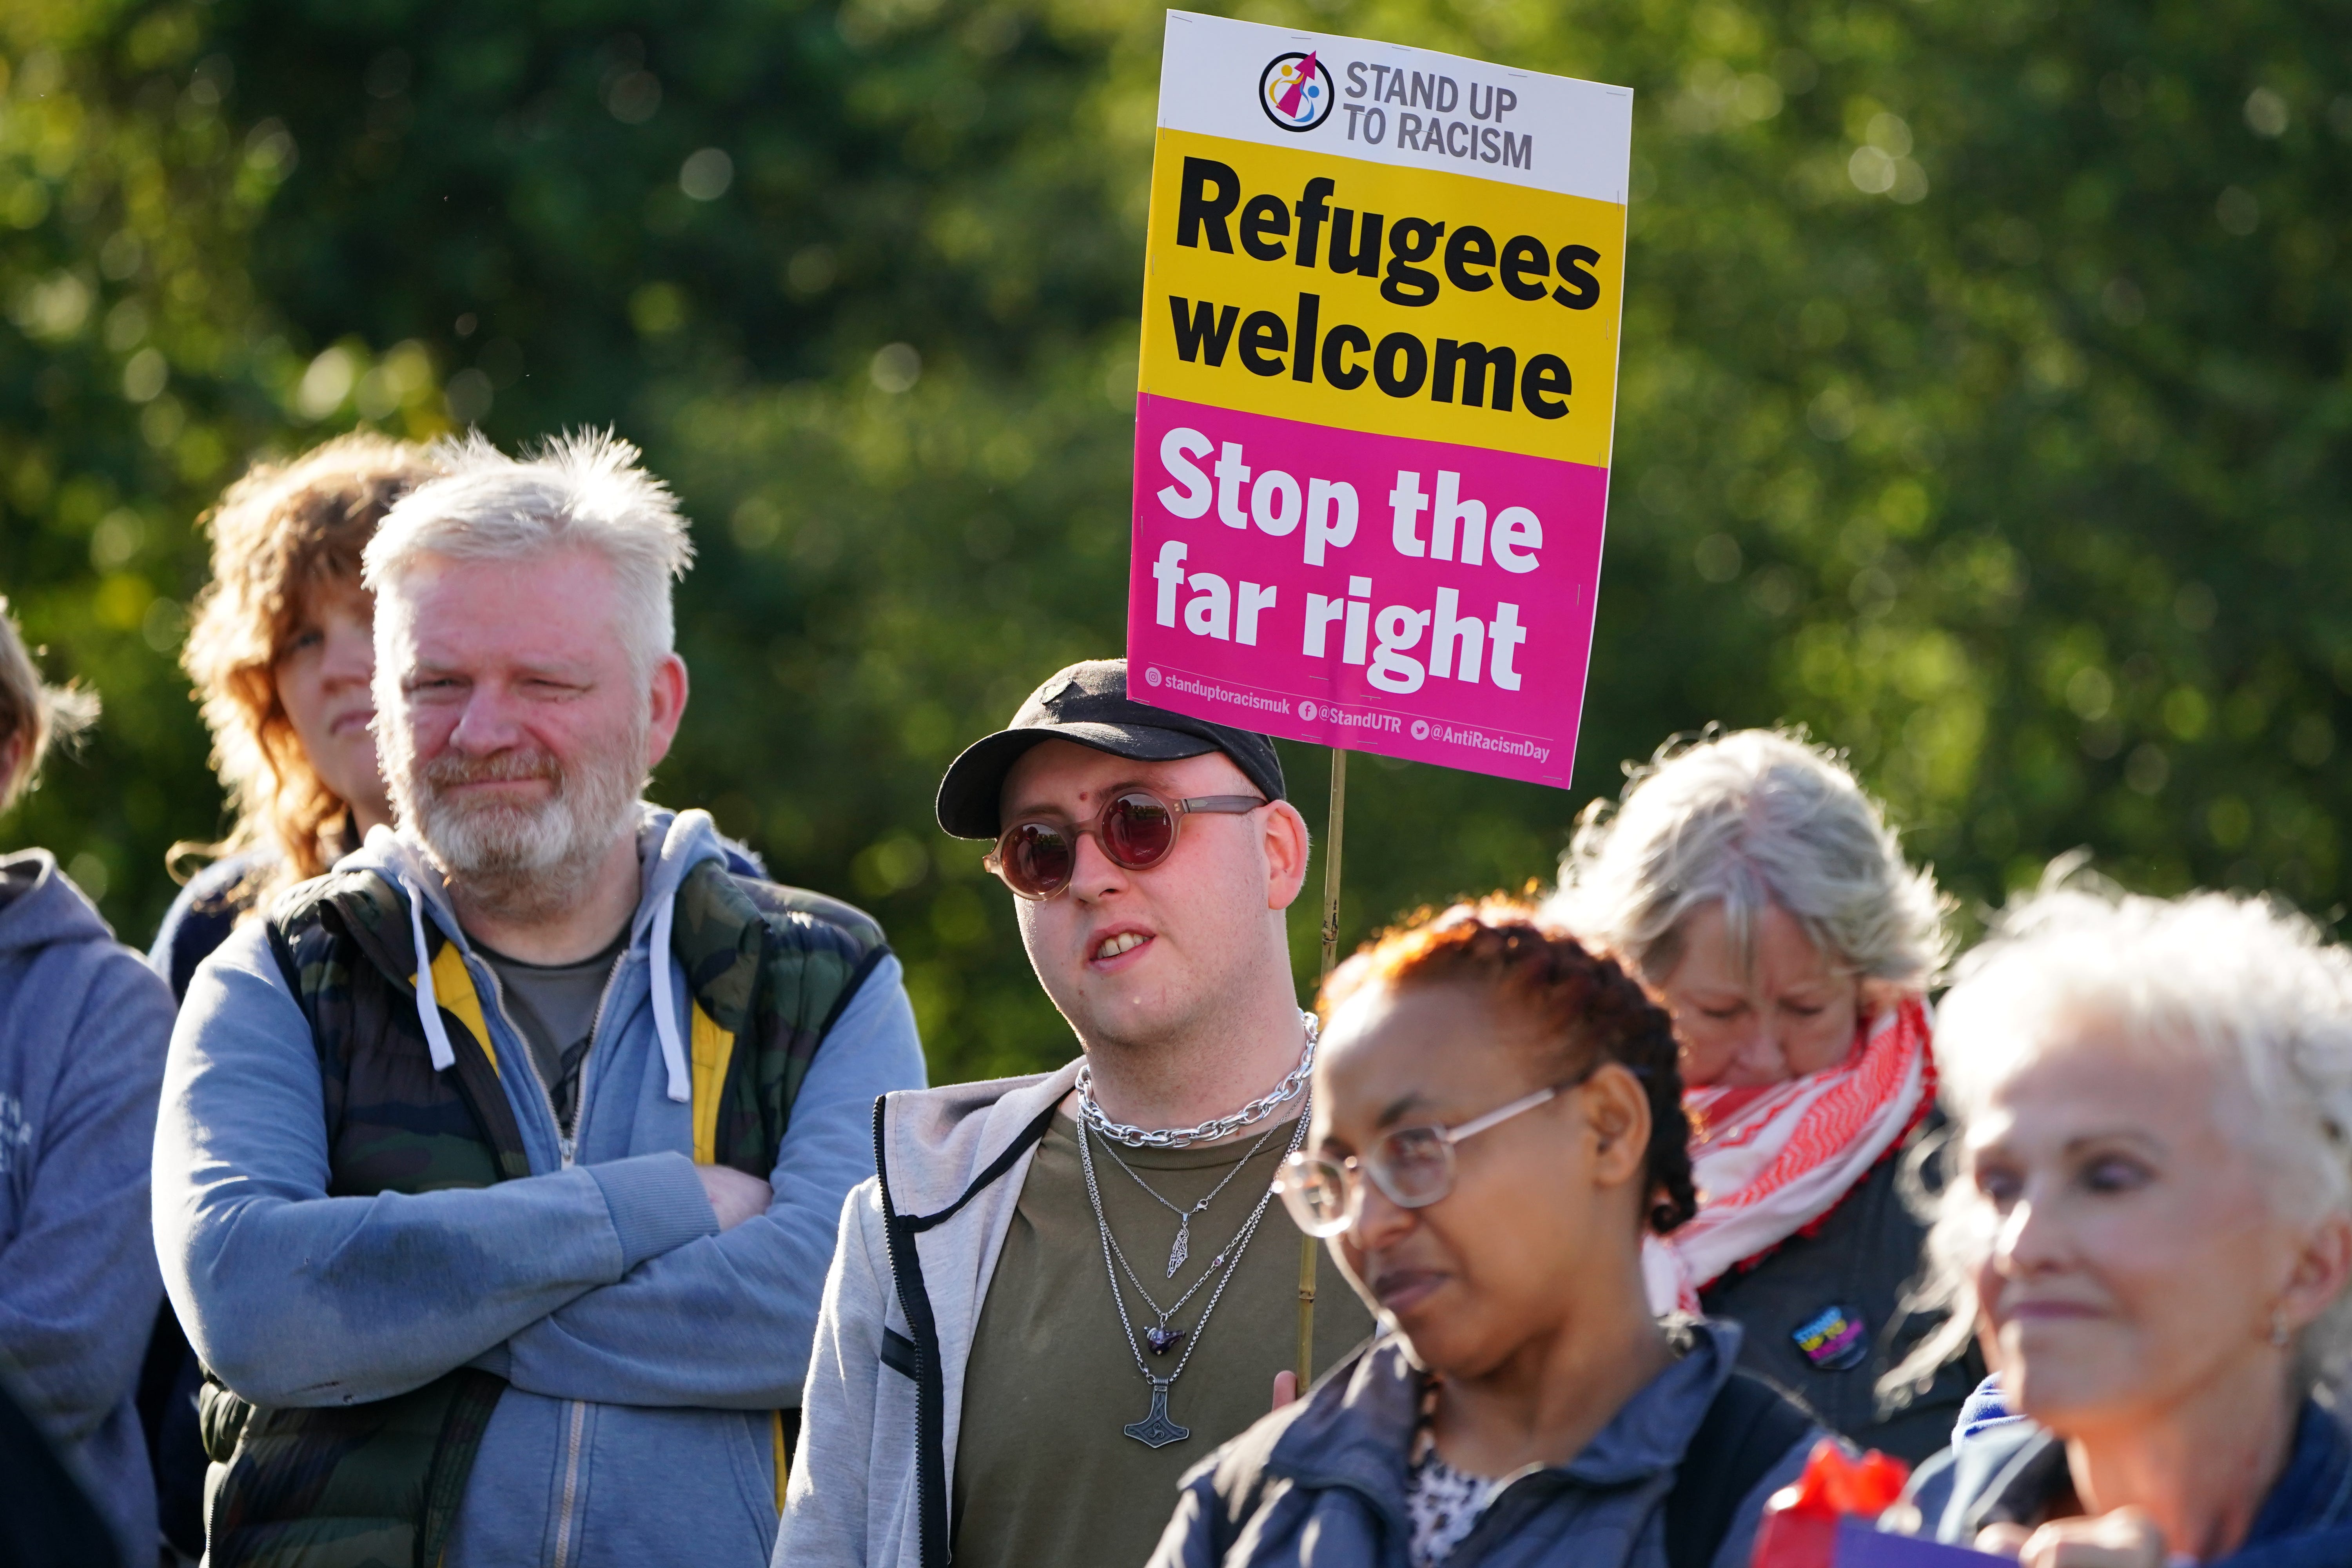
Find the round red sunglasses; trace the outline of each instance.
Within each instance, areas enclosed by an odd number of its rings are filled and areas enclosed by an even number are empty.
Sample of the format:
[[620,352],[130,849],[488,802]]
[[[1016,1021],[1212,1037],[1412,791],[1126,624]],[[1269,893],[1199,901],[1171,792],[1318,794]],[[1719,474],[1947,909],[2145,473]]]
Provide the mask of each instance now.
[[1066,889],[1074,874],[1077,838],[1091,835],[1109,860],[1126,870],[1138,871],[1155,866],[1172,853],[1181,817],[1193,813],[1243,815],[1270,803],[1255,795],[1219,795],[1170,800],[1146,789],[1132,788],[1110,797],[1092,820],[1077,825],[1050,815],[1024,817],[1006,826],[983,864],[1017,896],[1034,901],[1050,900]]

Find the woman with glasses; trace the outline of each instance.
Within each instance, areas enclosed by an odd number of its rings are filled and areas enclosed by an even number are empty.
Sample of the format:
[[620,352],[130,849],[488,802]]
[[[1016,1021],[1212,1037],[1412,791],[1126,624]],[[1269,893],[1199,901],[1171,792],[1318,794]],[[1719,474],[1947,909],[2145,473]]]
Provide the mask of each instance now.
[[1917,1273],[1924,1226],[1904,1196],[1906,1154],[1925,1152],[1938,1131],[1926,993],[1947,952],[1942,899],[1929,872],[1910,868],[1880,810],[1834,754],[1788,734],[1748,730],[1664,748],[1612,811],[1599,802],[1584,816],[1547,910],[1568,927],[1625,957],[1674,1016],[1700,1206],[1692,1223],[1650,1245],[1646,1262],[1652,1306],[1738,1321],[1743,1327],[1742,1365],[1796,1394],[1847,1438],[1917,1462],[1943,1447],[1982,1367],[1970,1351],[1879,1399],[1877,1377],[1937,1327],[1936,1317],[1907,1310],[1906,1287]]
[[2006,910],[1989,941],[1968,956],[1940,1010],[1957,1165],[1930,1238],[1937,1296],[1954,1309],[1948,1333],[1975,1335],[1996,1369],[2010,1415],[1970,1429],[1913,1479],[1916,1529],[2039,1568],[2151,1568],[2196,1562],[2259,1568],[2352,1563],[2352,1436],[2322,1379],[2341,1376],[2352,1333],[2352,957],[2301,916],[2218,892],[2164,900],[2061,881]]
[[1695,1206],[1669,1018],[1615,962],[1538,921],[1532,908],[1498,898],[1418,920],[1351,959],[1326,986],[1308,1141],[1286,1164],[1278,1191],[1299,1226],[1320,1237],[1386,1331],[1328,1373],[1307,1397],[1261,1421],[1192,1474],[1152,1568],[1302,1568],[1311,1561],[1392,1568],[1503,1568],[1571,1561],[1582,1568],[1742,1568],[1764,1498],[1795,1474],[1818,1433],[1791,1404],[1736,1371],[1738,1328],[1651,1313],[1643,1280],[1642,1240],[1684,1223]]

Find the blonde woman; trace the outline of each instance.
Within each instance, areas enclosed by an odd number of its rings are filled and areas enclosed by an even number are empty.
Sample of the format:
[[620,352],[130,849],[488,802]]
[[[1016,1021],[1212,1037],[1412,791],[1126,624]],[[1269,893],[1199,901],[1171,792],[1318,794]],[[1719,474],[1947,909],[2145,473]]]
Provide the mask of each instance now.
[[[2352,1343],[2352,956],[2300,917],[2217,892],[2166,900],[2059,884],[2013,905],[1965,962],[1940,1010],[1939,1042],[1958,1162],[1928,1247],[1956,1338],[1972,1331],[1996,1372],[2010,1418],[1975,1424],[1913,1481],[1918,1528],[1945,1540],[2020,1557],[2031,1568],[2147,1568],[2224,1559],[2234,1568],[2352,1563],[2352,1439],[2320,1382]],[[1931,1342],[1895,1382],[1937,1358]]]
[[372,738],[373,605],[360,580],[361,553],[387,510],[437,468],[420,447],[362,432],[339,437],[289,461],[259,461],[226,490],[207,521],[213,544],[213,580],[202,593],[183,657],[214,739],[215,761],[236,816],[213,863],[190,879],[158,931],[150,959],[181,996],[196,967],[242,917],[286,886],[319,875],[392,813]]
[[1909,866],[1882,811],[1833,753],[1786,733],[1745,730],[1667,750],[1634,777],[1619,806],[1588,811],[1548,910],[1553,918],[1628,959],[1669,1007],[1678,1038],[1700,1208],[1691,1223],[1648,1243],[1645,1263],[1654,1310],[1699,1312],[1743,1324],[1742,1365],[1800,1394],[1831,1426],[1857,1442],[1917,1461],[1943,1447],[1979,1369],[1955,1364],[1895,1410],[1874,1398],[1874,1381],[1933,1324],[1904,1310],[1925,1230],[1898,1187],[1905,1155],[1934,1130],[1935,1079],[1925,993],[1945,961],[1944,901],[1929,872]]

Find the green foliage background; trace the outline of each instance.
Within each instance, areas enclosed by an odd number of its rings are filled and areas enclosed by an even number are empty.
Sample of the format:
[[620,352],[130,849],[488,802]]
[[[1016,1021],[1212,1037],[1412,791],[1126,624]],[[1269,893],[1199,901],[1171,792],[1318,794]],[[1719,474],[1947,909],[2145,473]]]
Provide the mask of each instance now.
[[[0,581],[51,669],[104,695],[102,728],[15,817],[8,837],[54,846],[135,942],[170,899],[164,848],[223,826],[175,648],[205,564],[193,521],[245,460],[363,422],[424,436],[471,419],[506,444],[575,424],[611,424],[642,445],[698,521],[680,623],[696,699],[659,795],[709,805],[785,875],[875,907],[904,954],[938,1077],[971,1077],[1058,1060],[1069,1043],[1029,980],[1003,895],[929,817],[940,769],[1059,663],[1116,649],[1123,628],[1128,446],[1160,12],[1130,0],[10,0],[0,18]],[[1576,808],[1673,731],[1791,721],[1846,747],[1955,891],[1975,908],[2078,843],[2131,884],[2266,886],[2331,919],[2346,884],[2338,746],[2352,687],[2346,226],[2352,182],[2352,8],[2281,0],[1266,0],[1239,12],[1635,87],[1635,184],[1614,495],[1594,674],[1574,795],[1398,763],[1353,770],[1346,927],[1351,939],[1412,902],[1548,875]],[[1293,787],[1319,825],[1323,756],[1291,749]],[[1302,908],[1293,930],[1307,973],[1316,921]]]

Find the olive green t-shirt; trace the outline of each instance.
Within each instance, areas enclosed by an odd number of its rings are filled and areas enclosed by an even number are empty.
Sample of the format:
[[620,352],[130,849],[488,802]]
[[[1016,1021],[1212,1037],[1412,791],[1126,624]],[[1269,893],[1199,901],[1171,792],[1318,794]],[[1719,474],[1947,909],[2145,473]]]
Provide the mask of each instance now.
[[[1294,1365],[1302,1239],[1278,1196],[1272,1201],[1203,1331],[1199,1321],[1217,1286],[1213,1279],[1171,1317],[1170,1326],[1199,1334],[1199,1346],[1169,1394],[1168,1415],[1192,1436],[1154,1450],[1121,1430],[1149,1415],[1152,1394],[1122,1331],[1080,1164],[1076,1123],[1058,1115],[1036,1151],[984,1301],[964,1383],[952,1503],[957,1568],[1142,1568],[1173,1512],[1181,1473],[1270,1410],[1274,1374]],[[1097,1181],[1111,1232],[1144,1286],[1162,1307],[1173,1303],[1237,1235],[1277,1172],[1296,1123],[1283,1122],[1190,1228],[1188,1261],[1166,1275],[1179,1216],[1154,1200],[1092,1140]],[[1118,1149],[1134,1172],[1171,1203],[1190,1207],[1234,1169],[1255,1138],[1203,1149],[1156,1152]],[[1371,1315],[1318,1245],[1314,1371],[1318,1376],[1374,1331]],[[1144,1335],[1158,1321],[1121,1274],[1129,1319],[1146,1363],[1166,1376],[1192,1342],[1154,1357]]]

